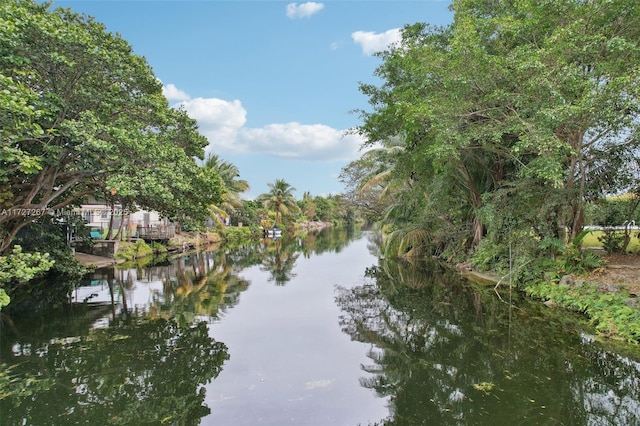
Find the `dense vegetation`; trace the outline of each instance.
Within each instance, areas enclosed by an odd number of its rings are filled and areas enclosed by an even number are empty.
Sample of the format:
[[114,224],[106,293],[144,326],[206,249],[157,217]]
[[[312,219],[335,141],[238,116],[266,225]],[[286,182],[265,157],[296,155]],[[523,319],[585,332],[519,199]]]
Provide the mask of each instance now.
[[[196,231],[207,223],[234,242],[255,235],[260,227],[295,228],[296,224],[317,221],[338,224],[361,219],[380,222],[385,233],[384,248],[387,257],[438,256],[454,262],[468,262],[476,268],[513,272],[510,279],[543,298],[543,291],[529,286],[559,278],[562,272],[580,272],[599,265],[598,259],[580,249],[586,224],[605,227],[598,238],[608,252],[626,252],[635,236],[628,225],[640,223],[640,6],[630,0],[488,2],[483,0],[453,0],[454,23],[441,29],[420,23],[405,26],[399,43],[378,54],[381,62],[375,73],[382,84],[361,84],[360,89],[369,98],[371,109],[359,111],[363,122],[354,130],[366,138],[364,154],[344,168],[340,177],[347,190],[341,195],[314,196],[306,192],[298,200],[290,183],[278,178],[255,200],[242,200],[241,194],[250,188],[234,165],[205,150],[208,143],[186,112],[169,107],[160,83],[143,57],[134,55],[128,43],[91,18],[31,0],[7,0],[0,7],[0,308],[8,303],[7,294],[22,289],[50,304],[59,304],[80,272],[58,230],[73,220],[68,211],[90,198],[130,210],[151,209]],[[64,277],[65,288],[47,288],[53,276]],[[109,237],[122,238],[121,232],[109,229]],[[247,230],[227,227],[242,224]]]
[[[148,208],[184,222],[199,222],[207,217],[211,203],[221,201],[221,178],[209,168],[199,166],[196,160],[204,157],[204,149],[208,141],[198,133],[196,123],[183,111],[170,108],[162,92],[162,87],[144,58],[133,54],[130,45],[119,36],[106,32],[105,27],[92,19],[64,9],[49,10],[48,5],[29,0],[8,0],[0,6],[0,256],[16,265],[25,264],[33,274],[2,277],[1,286],[11,288],[48,269],[52,262],[65,263],[69,252],[47,258],[18,252],[12,248],[19,233],[33,225],[53,227],[69,222],[71,208],[90,197],[127,208]],[[50,248],[42,243],[33,250],[44,250]]]
[[[0,309],[9,303],[9,296],[27,299],[34,297],[41,303],[55,305],[62,303],[82,271],[74,261],[64,236],[64,229],[80,218],[72,214],[73,208],[91,200],[99,200],[109,206],[130,212],[139,209],[153,210],[191,230],[203,229],[207,220],[215,227],[243,222],[252,227],[281,225],[301,220],[338,220],[337,197],[311,197],[308,193],[300,203],[293,196],[294,187],[277,179],[270,193],[260,197],[261,202],[242,201],[240,195],[249,188],[234,165],[211,153],[205,158],[205,148],[210,142],[199,133],[197,125],[183,110],[171,108],[162,93],[162,86],[143,57],[133,54],[131,46],[118,35],[109,33],[103,25],[67,9],[52,9],[33,0],[8,0],[0,5],[0,288]],[[123,238],[123,230],[109,227],[106,238]],[[229,231],[228,239],[237,239],[242,233]],[[51,282],[62,282],[60,289],[51,287]]]
[[[605,226],[600,242],[609,251],[626,252],[634,232],[629,225],[638,224],[640,189],[640,4],[630,0],[488,2],[483,0],[453,0],[454,23],[442,29],[419,23],[404,27],[401,41],[378,55],[382,61],[375,74],[382,84],[361,84],[361,90],[369,99],[371,109],[360,111],[363,124],[354,130],[366,138],[364,155],[344,168],[341,178],[349,189],[350,197],[368,216],[379,219],[385,232],[385,254],[400,257],[436,255],[453,262],[466,262],[478,269],[498,271],[535,296],[553,299],[592,316],[606,308],[601,300],[587,300],[556,285],[564,274],[581,273],[603,264],[600,258],[581,249],[586,224]],[[609,312],[604,328],[627,339],[640,342],[640,317],[625,304],[623,294]]]
[[434,28],[421,23],[404,27],[401,42],[379,55],[382,62],[376,72],[382,85],[361,84],[361,91],[369,97],[371,111],[361,111],[363,123],[358,129],[372,149],[343,169],[343,180],[370,213],[382,217],[387,231],[386,250],[399,256],[433,254],[456,260],[470,257],[479,267],[494,268],[506,265],[508,246],[517,246],[522,261],[557,255],[568,242],[579,240],[585,221],[585,206],[612,194],[631,192],[636,201],[640,195],[639,159],[640,41],[640,7],[635,1],[555,1],[488,2],[480,0],[454,0],[454,22],[446,28]]

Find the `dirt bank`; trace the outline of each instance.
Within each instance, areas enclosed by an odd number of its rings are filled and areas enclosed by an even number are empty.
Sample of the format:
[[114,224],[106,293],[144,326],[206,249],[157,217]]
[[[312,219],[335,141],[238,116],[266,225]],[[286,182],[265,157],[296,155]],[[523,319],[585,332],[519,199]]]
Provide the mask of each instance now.
[[95,268],[99,268],[111,266],[115,264],[123,262],[122,260],[118,259],[111,258],[76,252],[74,255],[75,259],[82,265],[89,268],[91,267]]
[[583,280],[598,285],[602,292],[610,292],[623,290],[627,290],[631,297],[640,298],[640,255],[636,254],[604,254],[602,255],[607,262],[606,266],[593,271]]

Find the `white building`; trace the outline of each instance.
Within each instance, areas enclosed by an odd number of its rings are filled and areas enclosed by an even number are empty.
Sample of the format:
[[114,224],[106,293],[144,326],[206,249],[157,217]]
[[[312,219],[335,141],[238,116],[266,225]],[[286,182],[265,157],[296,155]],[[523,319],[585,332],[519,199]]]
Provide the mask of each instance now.
[[90,204],[84,204],[74,210],[75,213],[81,216],[86,224],[91,230],[92,237],[97,238],[104,237],[104,233],[108,230],[112,215],[113,219],[112,227],[114,231],[119,229],[122,220],[125,220],[125,231],[128,236],[132,236],[136,234],[140,228],[161,228],[169,225],[169,220],[165,218],[161,218],[159,213],[155,211],[139,210],[132,212],[117,205],[113,208],[104,204],[94,203]]

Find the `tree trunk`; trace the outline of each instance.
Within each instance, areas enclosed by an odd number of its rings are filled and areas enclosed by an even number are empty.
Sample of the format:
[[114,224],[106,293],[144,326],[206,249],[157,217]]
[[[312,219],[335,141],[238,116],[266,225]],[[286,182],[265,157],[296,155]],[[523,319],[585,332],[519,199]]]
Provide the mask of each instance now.
[[472,247],[476,247],[481,241],[484,236],[484,232],[485,228],[477,216],[475,216],[473,220],[472,228],[473,238],[472,243]]
[[569,167],[565,189],[569,198],[567,202],[567,206],[569,210],[569,217],[566,226],[569,232],[568,237],[570,241],[577,237],[582,231],[584,224],[584,207],[585,185],[586,180],[584,164],[583,148],[584,132],[576,131],[567,136],[575,154],[572,155],[569,162]]
[[124,239],[122,238],[123,232],[123,228],[125,221],[125,217],[121,212],[121,220],[117,231],[116,234],[113,239],[122,241]]
[[112,199],[109,204],[110,209],[108,230],[105,238],[108,240],[112,239],[113,224],[114,218],[115,207],[115,203]]

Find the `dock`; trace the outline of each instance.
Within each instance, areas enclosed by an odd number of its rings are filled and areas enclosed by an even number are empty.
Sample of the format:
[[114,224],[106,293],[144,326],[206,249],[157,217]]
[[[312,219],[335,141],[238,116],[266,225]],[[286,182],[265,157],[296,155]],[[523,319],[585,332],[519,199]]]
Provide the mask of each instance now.
[[122,263],[122,260],[113,258],[98,256],[85,253],[76,252],[74,256],[77,261],[81,264],[86,267],[102,268],[112,266],[119,263]]

